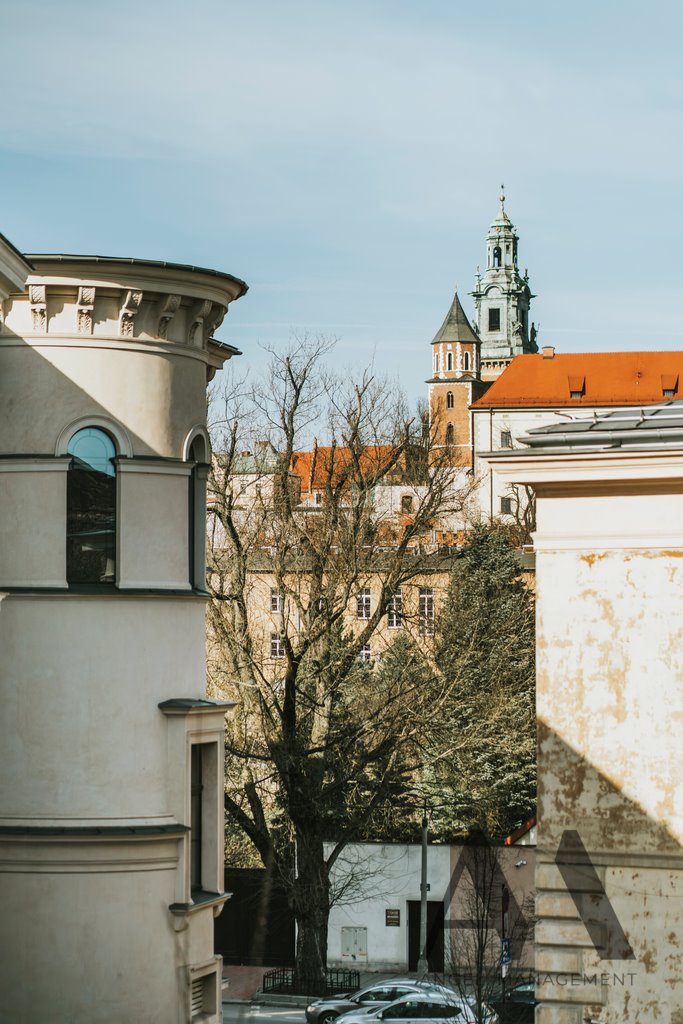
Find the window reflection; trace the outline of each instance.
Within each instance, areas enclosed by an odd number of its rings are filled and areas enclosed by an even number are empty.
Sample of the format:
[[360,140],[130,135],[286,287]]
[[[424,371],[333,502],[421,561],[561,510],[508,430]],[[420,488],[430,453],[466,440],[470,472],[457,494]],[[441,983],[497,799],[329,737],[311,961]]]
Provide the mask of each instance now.
[[113,584],[115,580],[116,527],[116,471],[115,466],[116,448],[110,436],[97,428],[84,428],[73,435],[66,450],[74,458],[67,476],[67,583],[98,583]]

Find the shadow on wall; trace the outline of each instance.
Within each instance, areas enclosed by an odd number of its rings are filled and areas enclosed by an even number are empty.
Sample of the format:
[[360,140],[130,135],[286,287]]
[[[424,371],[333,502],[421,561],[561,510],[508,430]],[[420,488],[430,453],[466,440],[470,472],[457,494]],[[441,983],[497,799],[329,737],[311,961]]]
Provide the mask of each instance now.
[[57,442],[66,427],[85,418],[110,420],[124,428],[135,455],[182,458],[184,436],[179,433],[205,421],[206,367],[202,359],[178,353],[157,352],[152,355],[137,340],[112,344],[88,336],[89,345],[69,347],[69,339],[51,339],[48,334],[42,351],[38,341],[30,344],[4,326],[0,341],[2,349],[3,372],[0,376],[0,407],[3,411],[2,454],[54,455]]
[[[588,1005],[593,1013],[608,1013],[600,1021],[636,1022],[663,1010],[678,1011],[683,1004],[683,847],[664,821],[655,819],[543,722],[538,723],[539,742],[536,960],[537,990],[543,1005]],[[671,769],[669,793],[662,789],[662,814],[673,813],[677,773]],[[639,751],[627,750],[620,756],[637,757]]]

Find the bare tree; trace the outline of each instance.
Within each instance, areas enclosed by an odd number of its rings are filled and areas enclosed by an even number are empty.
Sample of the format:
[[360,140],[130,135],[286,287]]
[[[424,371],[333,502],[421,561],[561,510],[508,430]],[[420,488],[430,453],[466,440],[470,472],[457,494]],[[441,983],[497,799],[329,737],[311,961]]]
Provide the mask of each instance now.
[[446,969],[455,988],[471,1002],[478,1024],[484,1024],[490,1017],[490,1001],[499,1002],[503,985],[502,958],[503,938],[510,961],[508,967],[518,971],[531,965],[527,964],[533,927],[533,893],[511,889],[503,869],[503,850],[484,841],[475,841],[463,847],[451,881],[449,896],[452,916],[446,951]]
[[[461,521],[469,479],[444,448],[436,456],[426,420],[410,415],[398,390],[366,373],[356,383],[330,376],[323,367],[328,344],[303,339],[284,355],[273,354],[265,384],[226,395],[214,445],[217,454],[208,513],[213,522],[214,549],[210,573],[209,668],[213,689],[239,701],[228,735],[225,805],[228,815],[251,840],[265,865],[274,867],[286,881],[297,924],[296,968],[301,983],[312,991],[324,989],[331,867],[348,842],[365,836],[419,768],[424,730],[442,706],[451,683],[429,668],[432,626],[429,605],[414,595],[444,564],[432,541],[437,524],[442,532]],[[392,660],[390,648],[380,665],[366,660],[371,643],[381,644],[388,612],[405,617],[406,630],[416,635],[401,657]],[[301,502],[302,460],[319,494],[318,504]],[[325,430],[327,445],[311,444],[313,428]],[[394,500],[397,487],[410,498],[397,513]],[[324,841],[334,840],[326,854]]]

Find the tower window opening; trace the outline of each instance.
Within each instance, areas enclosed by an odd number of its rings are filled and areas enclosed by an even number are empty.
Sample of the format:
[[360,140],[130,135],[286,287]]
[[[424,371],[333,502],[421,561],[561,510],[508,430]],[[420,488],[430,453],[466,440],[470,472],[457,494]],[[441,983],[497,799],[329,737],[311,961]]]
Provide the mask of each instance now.
[[454,429],[453,424],[449,423],[446,428],[445,441],[447,445],[452,445],[454,441]]
[[116,552],[116,448],[110,435],[97,428],[84,428],[73,434],[66,451],[72,456],[72,463],[67,476],[67,516],[66,565],[67,583],[96,583],[113,584],[115,580]]
[[497,268],[501,267],[502,257],[502,252],[500,246],[496,246],[493,251],[493,267]]
[[464,355],[463,365],[465,371],[469,371],[470,369],[470,355],[467,351]]
[[452,391],[447,392],[446,400],[447,408],[451,410],[454,406],[454,396]]
[[488,331],[499,331],[501,328],[501,313],[500,308],[490,308],[488,311]]
[[435,354],[434,368],[436,373],[438,373],[440,369],[440,358],[438,353]]
[[446,359],[446,367],[447,371],[453,371],[453,356],[452,352],[448,352]]
[[189,461],[194,463],[189,478],[189,579],[192,587],[202,590],[206,589],[206,506],[207,450],[203,438],[197,437],[193,440],[189,453]]

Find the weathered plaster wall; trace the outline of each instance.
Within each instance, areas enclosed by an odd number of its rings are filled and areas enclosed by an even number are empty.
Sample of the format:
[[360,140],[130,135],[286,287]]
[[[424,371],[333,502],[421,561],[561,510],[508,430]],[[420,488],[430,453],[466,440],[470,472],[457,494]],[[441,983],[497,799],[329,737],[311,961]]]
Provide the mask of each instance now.
[[[538,484],[537,583],[538,607],[538,659],[539,823],[537,928],[538,1024],[677,1022],[683,1021],[683,803],[681,737],[683,713],[683,495],[678,482],[611,483],[594,470],[594,483],[557,490]],[[600,959],[554,860],[565,830],[577,830],[634,953],[634,959]],[[599,909],[595,916],[609,930]]]

